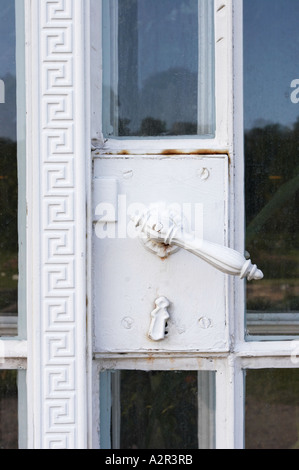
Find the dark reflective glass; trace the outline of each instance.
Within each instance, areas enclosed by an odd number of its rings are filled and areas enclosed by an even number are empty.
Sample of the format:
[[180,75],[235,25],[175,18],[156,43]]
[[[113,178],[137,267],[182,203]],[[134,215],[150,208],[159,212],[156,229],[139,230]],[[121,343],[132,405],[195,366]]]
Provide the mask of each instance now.
[[16,99],[16,39],[15,16],[15,1],[0,0],[0,234],[0,336],[11,336],[17,334],[17,327],[16,318],[18,310],[18,217],[18,196],[17,185],[18,181],[17,170],[17,122]]
[[[246,191],[246,248],[266,276],[263,281],[248,284],[247,289],[248,329],[249,333],[273,334],[299,334],[297,314],[299,310],[299,189],[299,75],[298,67],[299,37],[298,23],[299,11],[299,2],[295,0],[244,0],[244,92]],[[293,316],[280,316],[287,313]]]
[[250,370],[246,372],[246,410],[245,429],[246,449],[299,449],[299,369],[272,369],[270,370]]
[[117,1],[103,0],[103,63],[104,67],[103,80],[103,129],[106,137],[112,136],[123,137],[135,136],[140,137],[190,135],[214,135],[214,106],[213,97],[214,93],[213,50],[213,0],[125,0]]
[[101,448],[128,449],[186,449],[213,448],[215,433],[215,374],[207,372],[183,371],[178,372],[170,371],[163,372],[159,371],[144,372],[140,371],[119,371],[101,374]]
[[3,370],[0,373],[0,449],[18,449],[18,400],[17,377],[17,371]]

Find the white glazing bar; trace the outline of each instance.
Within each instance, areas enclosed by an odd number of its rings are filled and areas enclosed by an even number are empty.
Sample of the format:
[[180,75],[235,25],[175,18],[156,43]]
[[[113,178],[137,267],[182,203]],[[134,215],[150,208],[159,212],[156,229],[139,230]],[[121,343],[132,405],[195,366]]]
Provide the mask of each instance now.
[[233,121],[233,107],[232,84],[233,58],[233,42],[232,7],[232,1],[226,0],[215,0],[215,77],[216,87],[215,91],[216,101],[216,140],[221,145],[231,147],[233,143],[232,141],[233,131],[232,125]]
[[26,240],[26,94],[25,71],[25,21],[24,0],[15,0],[16,24],[16,67],[17,99],[17,149],[18,171],[18,237],[19,243],[18,247],[19,251],[18,256],[19,269],[18,280],[18,331],[17,333],[20,338],[26,338]]
[[17,340],[11,339],[9,340],[0,340],[0,364],[5,360],[18,359],[22,360],[26,360],[27,358],[27,341],[23,340]]
[[[233,33],[232,46],[233,61],[232,76],[233,101],[232,108],[234,141],[233,148],[233,163],[234,171],[231,177],[231,191],[230,220],[234,220],[233,229],[231,232],[231,240],[235,249],[242,252],[245,252],[245,226],[244,222],[245,218],[244,207],[244,162],[243,119],[243,24],[242,20],[243,16],[243,2],[239,0],[233,0],[231,13],[232,19],[232,29]],[[234,353],[232,359],[234,363],[234,403],[232,408],[234,428],[234,449],[240,449],[244,448],[245,393],[244,380],[244,373],[240,362]],[[233,300],[232,311],[233,312],[230,316],[230,327],[232,342],[232,348],[235,348],[235,343],[244,343],[245,327],[245,284],[234,283],[232,286],[231,296]]]
[[[101,43],[103,44],[102,50],[104,66],[102,70],[103,89],[103,102],[111,112],[102,112],[103,120],[103,128],[113,134],[118,135],[119,122],[118,109],[118,80],[119,82],[118,69],[118,0],[110,1],[106,0],[102,0],[97,6],[98,11],[102,7],[101,17],[103,18],[103,23],[98,25],[98,29],[103,30]],[[100,18],[100,13],[98,12],[95,14]],[[101,109],[104,110],[101,102]]]
[[235,352],[238,357],[253,357],[282,357],[291,358],[293,355],[298,353],[299,337],[298,340],[286,341],[259,341],[245,342],[236,344]]
[[216,377],[216,449],[243,449],[243,427],[244,405],[244,380],[243,371],[236,357],[232,353],[225,359],[221,359],[215,360],[217,370]]
[[245,374],[240,361],[234,357],[234,412],[233,416],[234,424],[234,449],[243,449],[245,444],[245,435],[244,437],[245,425]]
[[227,359],[216,361],[217,365],[216,382],[216,449],[234,449],[234,379],[233,368]]
[[[111,26],[110,33],[111,43],[110,64],[111,76],[110,80],[112,90],[111,97],[112,102],[111,105],[113,110],[112,125],[116,136],[119,134],[119,103],[118,105],[119,97],[119,69],[119,49],[118,51],[119,38],[118,34],[119,28],[119,15],[118,0],[109,3],[110,14],[111,20]],[[103,48],[103,52],[106,50]]]
[[215,131],[215,113],[214,111],[215,103],[214,58],[215,58],[214,51],[215,46],[214,29],[214,1],[208,0],[199,0],[198,4],[199,14],[199,59],[198,82],[198,135],[213,135]]
[[[233,232],[235,249],[239,251],[245,251],[245,219],[244,182],[244,139],[243,116],[243,20],[243,2],[238,0],[233,0],[233,21],[234,41],[233,45],[234,57],[233,82],[233,89],[234,93],[233,102],[234,130],[234,150],[233,154],[234,164],[234,174],[231,189],[232,202],[230,209],[230,220],[234,220],[234,230]],[[239,285],[235,284],[233,293],[234,297],[234,315],[231,319],[231,332],[234,337],[236,342],[244,341],[245,331],[245,285]],[[237,316],[235,312],[238,312]]]
[[[91,82],[91,88],[90,92],[92,96],[91,105],[91,135],[92,143],[99,145],[103,143],[103,137],[102,133],[103,123],[103,118],[101,110],[103,99],[103,88],[101,84],[103,80],[102,71],[103,65],[102,30],[102,0],[98,0],[96,1],[91,1],[90,30],[90,39],[91,43],[90,56],[90,61],[92,66],[90,66]],[[105,123],[103,127],[107,127]]]

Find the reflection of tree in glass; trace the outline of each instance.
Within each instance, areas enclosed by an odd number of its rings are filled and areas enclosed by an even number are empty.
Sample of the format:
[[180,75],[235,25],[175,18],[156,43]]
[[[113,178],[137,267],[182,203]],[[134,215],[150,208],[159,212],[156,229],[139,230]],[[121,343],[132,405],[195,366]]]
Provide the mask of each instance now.
[[[299,275],[299,246],[298,242],[299,224],[298,210],[299,204],[299,119],[292,129],[275,124],[269,124],[262,128],[256,127],[247,132],[245,136],[246,194],[246,210],[247,220],[246,247],[248,251],[254,253],[256,262],[262,266],[265,276],[264,293],[257,298],[249,295],[249,308],[257,310],[288,311],[299,310],[299,288],[297,280]],[[248,293],[262,289],[256,286],[249,286]],[[266,292],[267,285],[271,280],[271,284]]]
[[150,372],[124,371],[121,374],[121,449],[131,448],[148,449],[190,449],[198,447],[197,436],[197,372]]
[[147,79],[139,93],[135,88],[131,89],[132,85],[129,83],[119,91],[118,108],[120,126],[119,127],[119,136],[138,136],[193,135],[197,135],[197,106],[198,80],[197,75],[184,68],[173,68],[156,74]]
[[3,138],[0,141],[0,228],[1,232],[0,243],[0,308],[2,312],[11,313],[16,313],[17,309],[17,284],[18,262],[18,216],[17,218],[18,202],[17,173],[17,143]]
[[159,119],[156,119],[149,117],[146,118],[141,121],[141,125],[140,132],[141,136],[157,136],[162,135],[166,133],[166,122]]
[[253,370],[247,371],[246,378],[246,426],[245,430],[246,436],[246,449],[299,449],[299,369],[264,369],[262,370]]
[[130,127],[129,129],[130,120],[128,119],[120,119],[119,122],[119,131],[118,135],[121,137],[130,135]]
[[17,371],[5,370],[0,371],[0,449],[8,450],[9,449],[18,449],[18,415],[17,392]]
[[7,139],[0,139],[0,227],[1,231],[0,244],[0,250],[4,249],[10,251],[17,251],[17,200],[18,196],[17,185],[17,147],[16,142],[13,142]]

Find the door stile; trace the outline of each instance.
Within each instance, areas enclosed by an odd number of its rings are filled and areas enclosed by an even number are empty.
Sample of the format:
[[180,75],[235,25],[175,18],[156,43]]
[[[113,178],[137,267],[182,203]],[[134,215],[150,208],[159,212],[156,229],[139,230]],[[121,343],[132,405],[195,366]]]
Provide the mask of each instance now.
[[[240,2],[219,1],[215,0],[216,81],[216,139],[189,139],[185,141],[181,139],[135,141],[130,139],[123,140],[111,139],[104,141],[100,131],[101,127],[101,93],[95,92],[92,102],[94,107],[92,114],[92,145],[94,163],[98,160],[118,156],[130,157],[134,155],[169,156],[172,148],[173,154],[184,156],[187,160],[188,154],[207,155],[227,155],[229,160],[228,215],[229,223],[226,233],[226,244],[240,252],[244,252],[244,213],[242,144],[240,130],[240,100],[242,95],[239,69],[241,61],[241,47],[236,45],[242,33],[240,29]],[[98,416],[99,373],[102,369],[157,370],[172,370],[176,367],[186,370],[203,370],[207,367],[216,372],[216,448],[243,448],[243,420],[244,408],[243,373],[234,353],[235,345],[244,339],[243,315],[244,311],[244,283],[228,278],[227,283],[226,307],[228,314],[227,320],[229,328],[229,352],[219,353],[210,352],[198,354],[191,352],[167,354],[169,353],[133,354],[100,353],[94,350],[93,381],[95,410]],[[94,31],[91,36],[100,39],[101,8],[96,8],[97,2],[91,2],[95,9],[91,26]],[[102,61],[100,49],[98,46],[96,53],[92,52],[96,70],[100,71]],[[98,418],[93,426],[94,443],[96,443],[100,419]],[[93,70],[93,90],[101,75]],[[233,97],[233,89],[237,91]]]
[[230,354],[224,359],[219,358],[215,361],[217,369],[216,380],[216,449],[242,449],[243,447],[243,385],[243,373],[236,361],[234,354]]

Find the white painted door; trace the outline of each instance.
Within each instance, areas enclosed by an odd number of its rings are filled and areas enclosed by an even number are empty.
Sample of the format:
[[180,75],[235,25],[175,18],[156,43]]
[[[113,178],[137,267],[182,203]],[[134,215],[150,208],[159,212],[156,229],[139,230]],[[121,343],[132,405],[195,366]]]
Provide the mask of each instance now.
[[[235,211],[236,200],[242,200],[243,182],[241,175],[242,166],[236,163],[233,116],[232,4],[228,1],[209,0],[115,1],[92,2],[93,147],[92,197],[93,201],[92,270],[94,386],[95,406],[95,447],[120,448],[127,446],[179,445],[174,432],[167,438],[168,411],[177,407],[175,403],[182,394],[184,403],[195,398],[186,415],[196,417],[193,425],[189,424],[183,444],[198,447],[229,446],[234,438],[233,432],[226,433],[227,414],[232,410],[230,401],[232,380],[229,353],[233,344],[236,297],[244,290],[243,278],[260,280],[263,274],[245,257],[241,229],[235,240],[236,224],[242,221],[242,210]],[[146,421],[148,433],[141,430],[139,434],[146,437],[140,442],[133,424],[123,422],[124,408],[130,406],[134,395],[159,402],[161,416],[166,416],[166,421],[156,426],[156,418]],[[164,400],[162,391],[169,387],[178,393]],[[214,405],[217,382],[217,411]],[[178,412],[173,421],[180,421]]]
[[[95,314],[94,320],[95,348],[96,352],[183,351],[227,351],[229,347],[227,274],[254,277],[255,268],[242,255],[225,249],[229,243],[229,207],[232,137],[228,132],[229,126],[228,89],[226,101],[221,96],[229,74],[229,58],[227,45],[215,50],[214,38],[224,29],[228,33],[228,13],[216,8],[218,2],[196,0],[152,2],[141,0],[137,2],[102,2],[102,91],[101,140],[95,141],[93,176],[93,206],[94,292]],[[160,236],[159,244],[144,233],[162,214],[164,227],[161,235],[156,230],[152,237]],[[174,237],[168,234],[175,225],[181,239],[180,247],[171,247]],[[160,297],[165,298],[167,307],[158,307]],[[196,250],[189,248],[187,240],[191,238]],[[215,74],[221,67],[222,74],[215,78]],[[167,322],[167,333],[162,334]],[[148,216],[154,219],[146,223]],[[160,331],[151,334],[153,328]]]

